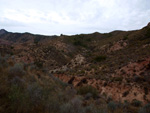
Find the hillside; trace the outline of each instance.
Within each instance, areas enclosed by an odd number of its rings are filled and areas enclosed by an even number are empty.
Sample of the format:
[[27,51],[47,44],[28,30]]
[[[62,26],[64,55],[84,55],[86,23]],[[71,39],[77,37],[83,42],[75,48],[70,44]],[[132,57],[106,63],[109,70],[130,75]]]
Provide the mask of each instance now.
[[[28,33],[14,33],[4,30],[0,30],[0,74],[1,72],[0,81],[0,112],[5,112],[6,108],[10,112],[32,112],[47,113],[52,112],[61,113],[100,113],[98,112],[104,113],[108,112],[117,113],[139,113],[149,113],[150,111],[144,112],[141,110],[146,109],[147,105],[149,109],[150,97],[150,24],[139,30],[129,31],[115,31],[108,33],[100,33],[96,32],[92,34],[84,34],[69,36],[65,35],[57,36],[52,36],[36,35]],[[75,109],[80,111],[69,111],[69,109]],[[30,106],[36,102],[35,106]],[[28,109],[23,108],[25,105]],[[52,104],[48,102],[52,100]],[[54,95],[54,98],[50,97]],[[57,109],[58,105],[60,109]]]

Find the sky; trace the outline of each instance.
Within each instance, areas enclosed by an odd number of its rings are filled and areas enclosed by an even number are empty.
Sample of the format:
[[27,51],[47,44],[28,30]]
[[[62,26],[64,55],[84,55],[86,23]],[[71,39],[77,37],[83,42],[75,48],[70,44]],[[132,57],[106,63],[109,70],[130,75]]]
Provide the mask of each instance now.
[[116,30],[132,30],[139,29],[147,25],[150,20],[150,0],[0,0],[0,29],[5,29],[12,32],[28,32],[36,34],[53,35],[57,35],[64,34],[69,35],[85,33],[91,33],[96,32],[105,33],[110,32]]

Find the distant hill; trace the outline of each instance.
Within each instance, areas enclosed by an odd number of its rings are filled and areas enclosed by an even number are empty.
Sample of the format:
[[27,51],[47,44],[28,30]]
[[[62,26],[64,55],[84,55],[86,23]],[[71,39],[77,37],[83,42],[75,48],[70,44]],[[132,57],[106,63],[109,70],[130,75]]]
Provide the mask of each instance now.
[[0,35],[6,34],[8,32],[4,29],[1,29],[0,31]]

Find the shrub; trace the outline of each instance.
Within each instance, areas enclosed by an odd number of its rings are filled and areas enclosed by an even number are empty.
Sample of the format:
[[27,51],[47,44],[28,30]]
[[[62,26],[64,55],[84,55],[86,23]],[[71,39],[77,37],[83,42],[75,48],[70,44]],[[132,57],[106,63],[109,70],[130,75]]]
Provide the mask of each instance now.
[[[58,112],[60,109],[60,102],[57,97],[57,95],[53,95],[49,94],[44,96],[46,97],[44,101],[45,103],[44,102],[45,109],[49,112],[47,113],[51,113]],[[43,102],[42,101],[42,103],[43,103]]]
[[150,104],[147,104],[139,110],[139,113],[150,113]]
[[21,90],[22,89],[18,87],[20,86],[14,85],[13,84],[10,90],[9,98],[12,102],[19,101],[22,95]]
[[80,41],[75,41],[73,44],[76,46],[81,46],[82,44],[82,42]]
[[37,66],[33,64],[33,65],[30,66],[30,70],[33,71],[33,70],[37,70]]
[[67,103],[63,105],[62,104],[60,112],[63,113],[73,113],[72,109],[73,111],[71,104],[69,103]]
[[138,82],[138,83],[146,81],[143,77],[139,76],[135,76],[133,79],[134,82]]
[[106,56],[98,56],[94,58],[94,61],[99,62],[104,61],[102,60],[106,60]]
[[86,40],[87,42],[91,42],[93,40],[91,38],[87,38]]
[[27,91],[26,91],[29,96],[29,98],[32,104],[36,106],[39,105],[42,99],[43,92],[42,88],[39,84],[35,83],[31,83],[33,84],[29,84],[27,87]]
[[84,108],[85,110],[84,109],[85,113],[108,113],[107,109],[103,106],[101,109],[101,107],[99,108],[94,105],[95,104],[91,104],[89,105]]
[[122,97],[126,97],[129,93],[129,91],[125,91],[122,95]]
[[123,40],[128,40],[128,36],[124,36]]
[[69,102],[61,106],[61,111],[59,112],[64,113],[85,113],[83,108],[82,105],[82,101],[77,97],[74,98]]
[[14,49],[13,45],[12,47],[11,45],[11,49]]
[[71,98],[74,97],[77,93],[77,92],[74,88],[68,87],[66,89],[66,94],[67,98]]
[[14,85],[12,85],[10,89],[9,96],[8,94],[8,98],[10,101],[10,105],[11,103],[10,108],[11,112],[17,112],[24,113],[28,112],[29,108],[29,102],[27,98],[27,96],[20,86]]
[[41,61],[37,61],[33,63],[38,67],[41,68],[43,67],[43,63]]
[[89,93],[91,93],[94,98],[97,97],[98,97],[98,93],[97,89],[91,86],[87,85],[88,86],[84,86],[77,89],[78,94],[85,95]]
[[42,37],[37,37],[35,38],[34,39],[34,43],[37,44],[40,42],[41,38]]
[[25,83],[25,80],[19,77],[20,76],[15,76],[13,79],[12,77],[11,84],[22,87],[22,89]]
[[77,40],[73,42],[73,45],[78,46],[86,47],[88,46],[81,41]]
[[114,81],[122,81],[123,79],[123,77],[116,77],[115,76]]
[[145,33],[146,38],[150,38],[150,27],[148,30],[147,28],[146,35]]
[[114,101],[110,101],[107,106],[110,111],[113,112],[117,109],[117,105]]
[[131,104],[136,107],[140,107],[142,104],[142,102],[138,100],[134,99],[133,99]]
[[128,109],[130,104],[126,99],[125,101],[124,99],[123,108]]
[[145,95],[148,95],[148,91],[149,92],[147,87],[144,87],[144,91]]
[[7,61],[6,63],[7,57],[2,57],[0,53],[0,68],[8,66]]
[[16,76],[18,76],[23,77],[21,76],[25,75],[25,70],[24,72],[23,65],[21,64],[15,64],[14,66],[9,69],[8,74],[10,78],[12,78]]

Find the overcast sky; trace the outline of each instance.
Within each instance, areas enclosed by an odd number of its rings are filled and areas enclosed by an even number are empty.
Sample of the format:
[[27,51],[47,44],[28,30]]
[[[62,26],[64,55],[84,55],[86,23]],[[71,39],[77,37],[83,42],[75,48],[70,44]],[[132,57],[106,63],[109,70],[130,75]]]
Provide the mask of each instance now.
[[0,29],[5,29],[9,31],[16,32],[29,32],[39,34],[51,35],[58,34],[56,35],[63,34],[78,34],[83,33],[102,32],[100,33],[109,32],[115,30],[128,30],[139,29],[146,25],[150,20],[150,0],[0,0]]

